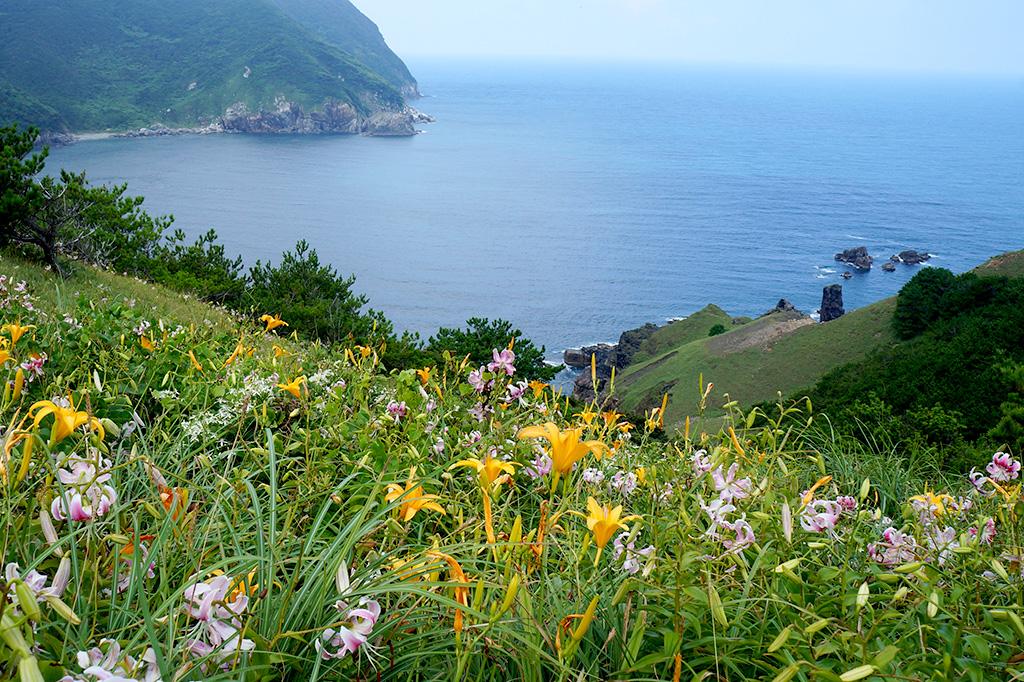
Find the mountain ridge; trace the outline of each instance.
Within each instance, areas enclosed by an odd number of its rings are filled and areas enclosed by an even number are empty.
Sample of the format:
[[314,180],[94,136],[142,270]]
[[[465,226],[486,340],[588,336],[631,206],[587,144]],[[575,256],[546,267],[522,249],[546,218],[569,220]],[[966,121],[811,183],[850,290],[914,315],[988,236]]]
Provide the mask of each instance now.
[[[164,5],[154,0],[136,0],[126,5],[110,0],[57,1],[41,4],[26,0],[10,0],[0,12],[0,116],[52,132],[123,131],[148,126],[179,128],[221,126],[226,130],[269,132],[333,132],[383,134],[414,134],[416,117],[404,98],[418,93],[416,81],[384,41],[376,25],[345,0],[221,0],[215,4],[186,0]],[[265,117],[262,128],[245,119],[239,129],[228,113],[232,110]]]

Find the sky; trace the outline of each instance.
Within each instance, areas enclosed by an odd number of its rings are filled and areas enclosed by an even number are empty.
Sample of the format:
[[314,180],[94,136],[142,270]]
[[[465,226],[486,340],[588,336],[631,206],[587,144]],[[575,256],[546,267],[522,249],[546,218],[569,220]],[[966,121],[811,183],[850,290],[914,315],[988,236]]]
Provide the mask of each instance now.
[[664,61],[698,63],[777,65],[807,68],[836,68],[869,71],[919,71],[1024,75],[1024,0],[354,0],[355,4],[378,24],[390,46],[402,57],[459,56],[546,57],[624,61]]

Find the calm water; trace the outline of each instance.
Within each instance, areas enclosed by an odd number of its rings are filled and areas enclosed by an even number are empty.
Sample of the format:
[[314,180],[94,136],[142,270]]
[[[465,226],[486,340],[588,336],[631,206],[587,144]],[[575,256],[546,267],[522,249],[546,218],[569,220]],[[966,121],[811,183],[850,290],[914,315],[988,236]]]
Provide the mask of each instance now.
[[759,314],[784,296],[806,311],[816,310],[823,284],[843,281],[848,310],[892,294],[915,272],[902,266],[893,275],[876,270],[844,282],[831,255],[848,246],[867,245],[877,260],[909,246],[937,254],[934,263],[961,272],[997,252],[1024,247],[1024,81],[804,74],[673,67],[412,62],[426,97],[417,105],[440,120],[414,139],[215,136],[95,141],[53,151],[50,165],[87,170],[94,181],[126,181],[153,212],[174,213],[178,225],[194,235],[214,226],[229,247],[251,261],[272,259],[303,237],[342,272],[356,274],[358,288],[402,327],[426,333],[476,315],[508,317],[552,351],[586,342],[614,339],[623,328],[686,314],[714,301],[734,314]]

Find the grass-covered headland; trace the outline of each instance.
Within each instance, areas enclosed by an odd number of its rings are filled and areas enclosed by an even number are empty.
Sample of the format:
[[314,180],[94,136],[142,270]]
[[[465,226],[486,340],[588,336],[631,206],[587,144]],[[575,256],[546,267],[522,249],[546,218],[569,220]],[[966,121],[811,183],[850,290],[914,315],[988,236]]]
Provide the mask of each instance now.
[[[118,188],[93,188],[77,178],[39,179],[29,139],[8,128],[0,172],[0,227],[8,249],[0,253],[0,485],[4,573],[0,583],[0,678],[26,681],[171,680],[983,680],[1024,678],[1024,579],[1021,462],[1007,447],[983,453],[968,476],[943,471],[902,432],[873,440],[849,434],[804,401],[748,409],[729,403],[714,431],[697,429],[712,388],[694,385],[692,412],[670,429],[669,401],[630,417],[599,403],[573,404],[539,379],[539,353],[507,323],[474,320],[466,330],[441,330],[426,344],[398,337],[351,292],[351,284],[303,249],[243,273],[212,239],[188,246],[172,238]],[[1002,305],[1017,285],[941,276],[912,295],[902,335],[930,343],[930,333],[950,333],[950,300]],[[884,380],[886,363],[871,357],[866,368]]]

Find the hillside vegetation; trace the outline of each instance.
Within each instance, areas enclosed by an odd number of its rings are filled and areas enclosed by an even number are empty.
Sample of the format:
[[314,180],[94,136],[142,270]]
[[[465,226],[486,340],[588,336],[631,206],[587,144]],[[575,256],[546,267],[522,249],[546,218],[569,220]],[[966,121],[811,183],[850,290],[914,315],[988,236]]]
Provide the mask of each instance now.
[[113,0],[8,0],[0,5],[0,123],[15,121],[53,131],[119,130],[161,123],[175,127],[211,123],[234,103],[244,103],[251,111],[275,111],[279,97],[313,110],[329,100],[351,104],[361,114],[402,108],[404,94],[415,94],[417,84],[400,60],[388,49],[375,25],[346,0],[220,0],[210,3],[197,0],[117,2]]
[[1018,654],[1024,635],[1024,549],[1016,520],[1022,511],[1019,461],[1006,453],[987,454],[973,479],[951,479],[818,428],[818,419],[783,408],[751,413],[729,410],[723,431],[666,438],[657,409],[638,425],[593,404],[573,407],[542,383],[520,380],[511,338],[479,369],[454,356],[434,366],[394,372],[380,361],[380,347],[302,341],[272,309],[258,326],[154,285],[79,267],[67,281],[7,255],[0,257],[0,425],[0,494],[5,568],[0,677],[27,680],[393,680],[496,679],[747,680],[1013,679],[1024,674]]
[[[625,409],[636,412],[659,405],[665,392],[670,396],[667,419],[674,424],[694,414],[696,401],[701,395],[700,379],[714,384],[705,415],[714,418],[724,413],[722,407],[730,399],[747,406],[776,400],[778,395],[794,396],[815,386],[828,372],[863,359],[872,351],[890,346],[897,341],[893,326],[896,296],[848,313],[832,322],[794,327],[786,316],[774,313],[745,324],[728,326],[726,334],[710,337],[683,333],[677,343],[658,343],[655,352],[641,355],[616,379],[616,390]],[[1024,250],[996,257],[975,269],[979,275],[1024,277]],[[670,337],[677,322],[658,331],[655,336]]]

